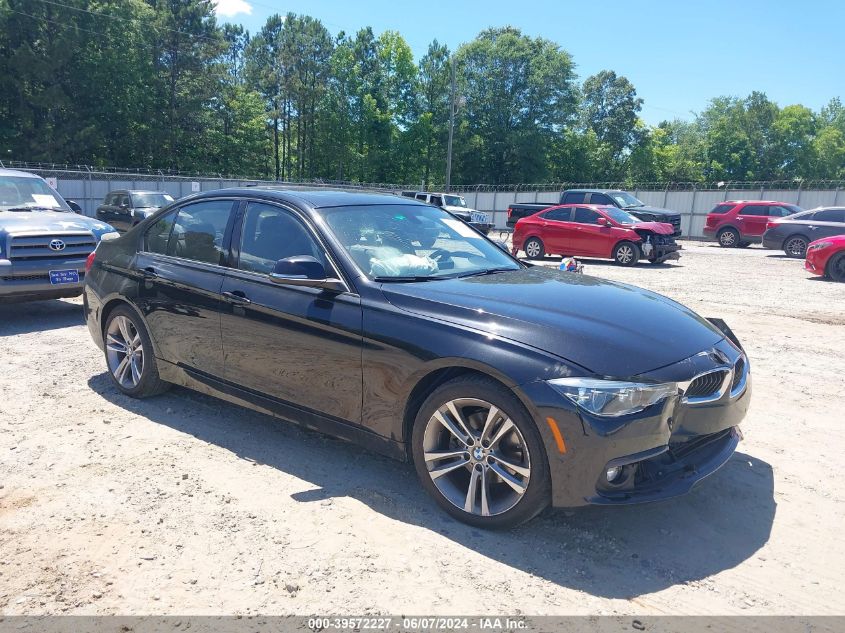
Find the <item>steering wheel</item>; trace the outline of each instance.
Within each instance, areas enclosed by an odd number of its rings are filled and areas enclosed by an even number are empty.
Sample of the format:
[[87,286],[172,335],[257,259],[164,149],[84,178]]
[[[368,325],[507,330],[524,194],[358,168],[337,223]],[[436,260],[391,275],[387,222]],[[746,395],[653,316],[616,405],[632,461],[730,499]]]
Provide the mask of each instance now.
[[389,231],[383,231],[379,236],[379,240],[383,246],[391,246],[407,254],[415,254],[416,250],[412,244],[408,240],[397,234]]
[[447,269],[454,268],[455,264],[452,255],[452,253],[444,249],[436,249],[427,256],[438,264],[438,269]]

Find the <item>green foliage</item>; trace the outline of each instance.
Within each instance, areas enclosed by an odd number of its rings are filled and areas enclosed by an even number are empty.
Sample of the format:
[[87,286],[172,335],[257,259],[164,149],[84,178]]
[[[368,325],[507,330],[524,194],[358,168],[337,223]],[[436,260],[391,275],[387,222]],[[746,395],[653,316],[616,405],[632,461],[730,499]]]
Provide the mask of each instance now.
[[[233,24],[218,25],[211,0],[0,0],[0,158],[168,169],[282,179],[313,178],[418,184],[438,188],[445,182],[451,104],[455,106],[452,183],[747,180],[845,178],[845,106],[835,98],[817,112],[797,104],[780,107],[761,93],[713,99],[692,121],[666,121],[650,128],[638,118],[643,104],[630,80],[606,69],[577,85],[572,57],[551,40],[530,37],[511,27],[486,29],[454,53],[435,39],[418,63],[403,36],[391,30],[377,35],[368,27],[332,36],[320,21],[302,14],[272,15],[255,35]],[[455,95],[450,76],[455,67]]]

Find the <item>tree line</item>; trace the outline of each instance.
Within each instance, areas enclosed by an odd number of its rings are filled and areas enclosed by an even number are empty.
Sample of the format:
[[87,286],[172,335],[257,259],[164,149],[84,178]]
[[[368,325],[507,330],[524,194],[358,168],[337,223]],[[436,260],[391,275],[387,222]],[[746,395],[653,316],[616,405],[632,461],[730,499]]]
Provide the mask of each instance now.
[[[152,168],[257,178],[337,180],[443,186],[451,105],[455,108],[452,183],[769,180],[845,178],[845,107],[837,97],[817,112],[798,104],[781,107],[759,91],[744,97],[717,97],[690,120],[668,120],[651,127],[639,118],[643,103],[630,80],[608,69],[579,82],[572,56],[552,40],[530,37],[511,27],[486,29],[454,51],[435,39],[418,61],[401,33],[362,28],[353,34],[331,32],[316,18],[291,13],[271,16],[256,34],[238,25],[217,23],[212,0],[0,0],[0,159]],[[452,95],[451,68],[455,76],[455,99]]]

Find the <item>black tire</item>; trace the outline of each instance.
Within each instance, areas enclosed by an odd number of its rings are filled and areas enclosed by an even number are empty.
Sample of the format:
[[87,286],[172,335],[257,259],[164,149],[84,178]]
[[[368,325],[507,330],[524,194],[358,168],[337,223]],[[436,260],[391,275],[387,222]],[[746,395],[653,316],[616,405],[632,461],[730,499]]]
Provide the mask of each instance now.
[[801,235],[793,235],[784,240],[783,249],[786,255],[792,258],[803,258],[806,256],[806,252],[809,241],[807,238]]
[[628,267],[636,265],[638,263],[640,256],[640,248],[634,243],[626,240],[620,242],[614,247],[612,255],[614,262],[618,265]]
[[[548,461],[543,442],[536,425],[522,404],[511,391],[492,379],[477,375],[459,377],[440,386],[424,401],[416,415],[411,438],[411,453],[418,477],[423,487],[448,514],[461,521],[484,529],[505,529],[528,521],[544,510],[551,501],[551,484]],[[489,447],[491,458],[484,457],[484,465],[467,461],[437,479],[441,482],[450,478],[470,480],[475,474],[473,469],[485,469],[484,477],[491,477],[489,491],[491,515],[482,516],[480,503],[478,512],[468,511],[455,505],[435,483],[425,459],[426,443],[438,431],[448,439],[453,437],[434,421],[434,414],[449,403],[459,400],[485,403],[495,407],[502,413],[496,424],[503,428],[507,419],[519,430],[505,433],[499,446],[509,437],[516,439],[513,445],[527,447],[523,457],[530,471],[524,490],[513,505],[503,504],[500,512],[496,512],[494,490],[510,490],[493,471],[497,462],[492,457],[494,446]],[[468,424],[479,423],[484,417],[483,409],[473,415],[471,405],[460,412]],[[454,484],[458,499],[464,490],[459,484]],[[479,496],[473,495],[473,511]],[[432,470],[443,461],[432,462]],[[471,448],[465,452],[464,458],[469,458]],[[458,445],[458,452],[464,450],[464,446]]]
[[[161,394],[170,388],[171,384],[160,379],[152,343],[146,328],[143,322],[134,310],[124,304],[113,309],[109,314],[103,327],[104,353],[109,374],[114,385],[123,393],[135,398],[145,398]],[[142,358],[140,377],[135,385],[128,385],[126,381],[119,380],[116,374],[120,372],[114,367],[113,359],[128,356],[125,352],[115,352],[116,345],[109,338],[109,333],[118,318],[127,319],[139,338]]]
[[719,231],[717,235],[717,239],[720,246],[726,248],[736,248],[740,243],[740,234],[736,229],[730,228],[726,228]]
[[[545,248],[543,243],[538,237],[531,237],[523,245],[523,250],[528,258],[533,259],[541,259],[545,257]],[[533,254],[529,253],[529,249],[535,253]]]
[[739,243],[739,248],[748,248],[751,244],[751,242],[744,241]]
[[845,282],[845,252],[833,256],[827,263],[826,270],[827,275],[833,280],[839,282]]

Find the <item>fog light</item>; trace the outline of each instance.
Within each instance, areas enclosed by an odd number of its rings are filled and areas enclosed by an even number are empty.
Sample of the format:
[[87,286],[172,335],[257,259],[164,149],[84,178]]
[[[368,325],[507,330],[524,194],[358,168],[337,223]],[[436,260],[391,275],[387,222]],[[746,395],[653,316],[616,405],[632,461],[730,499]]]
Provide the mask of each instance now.
[[615,466],[607,469],[606,472],[606,478],[609,483],[612,483],[618,478],[622,471],[622,466]]

